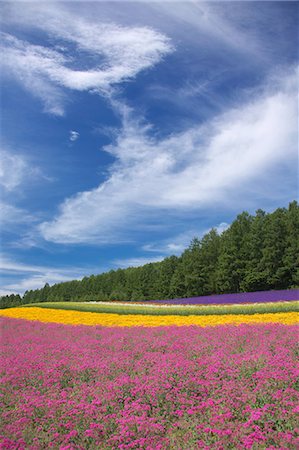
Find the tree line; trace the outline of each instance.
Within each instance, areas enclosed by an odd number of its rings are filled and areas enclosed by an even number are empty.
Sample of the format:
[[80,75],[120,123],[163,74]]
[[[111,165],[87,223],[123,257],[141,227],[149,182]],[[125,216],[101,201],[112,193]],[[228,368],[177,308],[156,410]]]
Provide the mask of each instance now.
[[187,249],[179,256],[170,256],[159,262],[146,264],[142,266],[115,270],[77,280],[55,284],[50,287],[48,283],[41,289],[26,291],[23,297],[16,295],[5,296],[0,299],[1,308],[30,303],[52,301],[62,301],[123,300],[130,301],[177,298],[215,294],[284,289],[297,287],[299,283],[299,209],[298,202],[292,201],[287,208],[279,208],[269,214],[259,208],[254,216],[246,212],[240,213],[224,233],[218,234],[216,229],[212,229],[200,239],[194,238]]

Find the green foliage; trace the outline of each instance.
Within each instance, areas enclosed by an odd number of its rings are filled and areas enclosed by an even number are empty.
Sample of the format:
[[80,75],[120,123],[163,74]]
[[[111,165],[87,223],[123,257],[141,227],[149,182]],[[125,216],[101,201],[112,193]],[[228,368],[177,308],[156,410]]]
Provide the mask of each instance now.
[[299,285],[299,210],[298,205],[296,201],[290,203],[287,215],[286,226],[286,248],[283,257],[283,264],[285,271],[286,281],[289,285],[294,286]]
[[8,308],[12,306],[18,306],[22,304],[22,297],[21,299],[20,295],[10,294],[12,295],[6,295],[1,297],[0,302],[0,307],[1,309]]
[[249,241],[251,226],[255,219],[246,212],[242,212],[237,218],[223,234],[221,238],[220,254],[219,255],[216,272],[217,272],[216,277],[217,283],[216,288],[217,292],[224,293],[242,292],[242,281],[244,280],[248,263],[251,258]]
[[0,308],[40,302],[85,301],[106,301],[110,300],[135,301],[176,298],[223,293],[232,293],[276,289],[287,289],[299,286],[299,207],[297,202],[293,201],[288,208],[280,208],[269,214],[257,209],[255,217],[244,211],[220,236],[214,228],[200,239],[195,237],[180,257],[171,256],[158,263],[147,264],[141,267],[133,267],[115,270],[77,280],[51,285],[46,284],[42,289],[26,291],[22,299],[19,295],[4,296],[0,300]]

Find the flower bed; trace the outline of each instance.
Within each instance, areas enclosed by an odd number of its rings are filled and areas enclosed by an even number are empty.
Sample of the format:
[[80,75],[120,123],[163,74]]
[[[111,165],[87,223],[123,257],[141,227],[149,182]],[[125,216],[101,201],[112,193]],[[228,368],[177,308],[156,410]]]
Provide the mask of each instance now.
[[46,322],[50,322],[74,325],[88,325],[93,326],[98,325],[110,327],[152,326],[150,327],[177,325],[177,326],[196,325],[204,327],[207,326],[214,326],[226,324],[259,323],[280,323],[289,325],[298,323],[299,316],[298,312],[255,314],[192,315],[168,315],[124,314],[102,313],[86,312],[71,310],[42,308],[38,307],[21,307],[19,308],[12,308],[0,311],[0,316]]
[[298,393],[296,389],[298,348],[297,343],[298,327],[275,324],[227,326],[201,328],[194,326],[187,327],[119,328],[72,326],[3,318],[1,322],[2,340],[2,384],[5,392],[2,401],[2,449],[29,449],[36,450],[48,448],[70,449],[145,449],[149,450],[192,449],[243,449],[274,448],[293,449],[298,447],[295,435],[296,422],[295,413],[298,409]]
[[156,300],[152,303],[175,304],[191,305],[202,304],[219,304],[227,304],[250,303],[255,303],[289,301],[294,301],[299,300],[299,289],[290,289],[288,290],[274,290],[270,291],[250,292],[246,292],[234,294],[228,294],[214,295],[195,297],[175,299],[165,300]]
[[128,303],[82,302],[71,302],[45,302],[34,304],[28,304],[23,306],[28,307],[36,307],[52,309],[73,310],[87,312],[122,314],[155,315],[179,315],[183,316],[190,315],[212,315],[235,314],[247,314],[289,312],[299,312],[299,301],[293,301],[276,302],[262,303],[241,304],[219,305],[191,305],[137,304]]

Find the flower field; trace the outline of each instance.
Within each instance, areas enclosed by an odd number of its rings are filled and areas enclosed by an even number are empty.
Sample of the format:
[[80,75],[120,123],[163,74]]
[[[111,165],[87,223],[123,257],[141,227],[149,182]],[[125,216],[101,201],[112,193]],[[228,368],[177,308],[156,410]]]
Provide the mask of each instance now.
[[41,308],[71,310],[87,312],[142,315],[177,315],[181,316],[192,315],[214,315],[237,314],[256,314],[286,312],[299,312],[299,301],[287,301],[260,303],[217,305],[200,305],[164,304],[140,303],[140,304],[129,302],[79,302],[69,301],[67,302],[43,302],[23,305],[27,307],[37,307]]
[[296,413],[298,409],[298,328],[293,325],[283,325],[278,323],[229,325],[205,328],[196,326],[132,327],[73,326],[3,317],[1,321],[2,383],[4,394],[2,398],[2,449],[42,449],[51,448],[64,450],[79,449],[139,449],[156,450],[173,449],[295,449],[299,444],[296,435]]
[[280,313],[251,314],[189,315],[175,315],[125,314],[99,313],[71,310],[42,308],[33,306],[29,307],[11,308],[0,311],[0,316],[45,322],[59,323],[73,325],[85,325],[94,326],[99,325],[109,327],[121,327],[142,326],[149,327],[170,326],[174,325],[178,326],[195,325],[204,327],[231,324],[279,323],[289,325],[298,323],[299,315],[296,311]]
[[1,449],[37,450],[49,448],[64,450],[105,449],[183,450],[204,449],[293,449],[298,445],[296,423],[298,408],[298,339],[298,303],[290,298],[286,301],[248,304],[186,305],[99,303],[66,302],[34,304],[0,310],[2,336],[1,351],[1,374],[3,390]]
[[207,305],[210,304],[214,304],[218,305],[223,304],[252,303],[258,302],[259,303],[273,302],[290,301],[294,301],[299,299],[299,289],[287,289],[283,290],[276,290],[252,292],[246,292],[231,294],[224,294],[203,296],[178,299],[164,300],[155,300],[154,303],[190,305],[203,304]]

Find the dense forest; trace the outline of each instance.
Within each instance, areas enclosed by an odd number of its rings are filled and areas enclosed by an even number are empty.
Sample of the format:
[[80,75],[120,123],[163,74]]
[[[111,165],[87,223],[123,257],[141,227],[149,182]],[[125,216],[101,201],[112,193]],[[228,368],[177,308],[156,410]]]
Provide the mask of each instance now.
[[139,300],[162,299],[207,295],[217,293],[232,293],[297,287],[299,283],[299,207],[297,202],[293,201],[288,208],[279,208],[272,213],[266,213],[262,210],[257,210],[254,216],[244,212],[238,216],[226,231],[219,235],[214,228],[200,239],[194,238],[181,256],[170,256],[160,262],[147,264],[143,266],[115,270],[77,280],[51,285],[46,284],[42,289],[26,291],[23,297],[16,295],[5,296],[0,299],[0,304],[2,308],[16,305],[46,301]]

